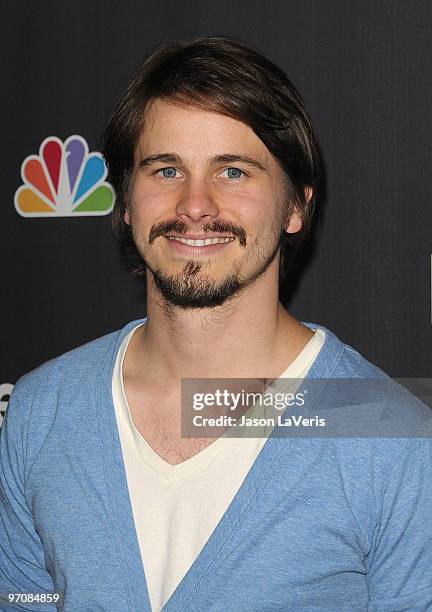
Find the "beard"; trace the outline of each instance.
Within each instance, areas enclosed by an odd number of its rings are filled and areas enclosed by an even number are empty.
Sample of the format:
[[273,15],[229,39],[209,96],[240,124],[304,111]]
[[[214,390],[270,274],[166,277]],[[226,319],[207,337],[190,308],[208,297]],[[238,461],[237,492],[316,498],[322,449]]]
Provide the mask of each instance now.
[[[253,261],[256,269],[247,278],[240,273],[240,261],[232,261],[231,270],[222,280],[215,280],[205,271],[205,267],[209,265],[210,261],[189,260],[184,263],[180,272],[169,274],[161,268],[151,269],[144,249],[139,248],[140,242],[139,237],[132,232],[135,244],[151,276],[155,287],[165,306],[169,307],[173,306],[183,309],[193,309],[214,308],[230,301],[265,272],[278,254],[284,232],[280,221],[269,229],[267,236],[251,246],[249,257],[249,261]],[[240,245],[246,247],[246,239],[244,231],[234,226],[227,227],[216,222],[208,226],[209,231],[230,231],[239,238]],[[158,236],[163,234],[167,228],[183,231],[179,222],[171,224],[161,224],[150,237],[150,243]]]
[[209,308],[221,305],[238,292],[244,284],[239,274],[233,273],[227,276],[223,281],[217,282],[206,276],[197,274],[197,268],[202,266],[193,261],[186,263],[180,277],[172,275],[165,274],[159,270],[152,273],[153,280],[156,287],[163,299],[170,304],[185,309]]
[[170,304],[184,309],[211,308],[224,304],[253,282],[267,269],[274,259],[278,250],[278,246],[253,276],[247,279],[240,274],[237,266],[233,264],[234,270],[221,281],[215,281],[207,275],[199,274],[203,264],[192,260],[186,263],[180,276],[168,275],[159,270],[152,273],[154,283],[160,294]]

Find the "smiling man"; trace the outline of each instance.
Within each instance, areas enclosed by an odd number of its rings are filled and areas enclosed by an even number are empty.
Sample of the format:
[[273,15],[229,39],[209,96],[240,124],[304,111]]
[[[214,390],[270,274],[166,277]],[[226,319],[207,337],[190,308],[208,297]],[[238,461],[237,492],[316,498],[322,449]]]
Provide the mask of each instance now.
[[[105,157],[117,195],[112,222],[131,272],[147,285],[147,316],[46,363],[19,379],[11,396],[0,441],[0,588],[3,610],[43,610],[202,611],[371,610],[432,610],[431,443],[431,411],[322,325],[297,321],[279,302],[280,280],[288,254],[305,240],[320,192],[321,168],[317,142],[301,97],[281,69],[249,45],[232,39],[211,37],[159,46],[141,66],[115,110],[105,134]],[[236,380],[241,390],[253,380],[266,392],[282,383],[290,411],[293,398],[303,401],[300,417],[284,413],[284,426],[268,426],[267,435],[241,435],[232,424],[217,436],[209,427],[194,435],[182,435],[187,408],[182,393],[182,381]],[[331,426],[340,426],[341,413],[351,430],[329,429],[326,435],[314,433],[326,420],[317,416],[322,408]],[[385,391],[372,391],[372,380],[385,384]],[[218,414],[226,419],[232,409],[224,405]],[[356,396],[354,380],[367,383]],[[214,398],[232,397],[219,388]],[[253,405],[246,414],[262,416]],[[382,424],[391,424],[391,436]]]
[[150,280],[168,303],[184,308],[208,308],[220,305],[246,287],[254,294],[275,275],[263,275],[271,264],[277,270],[277,252],[282,231],[297,232],[301,226],[300,216],[295,210],[290,217],[284,185],[284,174],[279,164],[249,126],[226,115],[188,106],[181,106],[157,99],[147,109],[147,128],[143,130],[136,149],[131,211],[125,211],[125,222],[131,225],[135,241],[151,273]]

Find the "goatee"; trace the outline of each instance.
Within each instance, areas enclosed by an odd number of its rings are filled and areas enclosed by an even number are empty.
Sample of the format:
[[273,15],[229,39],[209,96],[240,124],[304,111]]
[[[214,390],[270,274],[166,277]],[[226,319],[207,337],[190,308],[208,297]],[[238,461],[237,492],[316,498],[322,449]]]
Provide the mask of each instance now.
[[170,304],[184,309],[197,308],[210,308],[222,305],[252,283],[265,272],[277,255],[279,247],[279,242],[274,249],[253,276],[246,280],[239,272],[238,266],[234,266],[234,271],[223,280],[218,282],[200,274],[202,266],[201,262],[190,260],[185,265],[183,271],[180,275],[166,275],[159,269],[151,272],[155,286],[164,300]]

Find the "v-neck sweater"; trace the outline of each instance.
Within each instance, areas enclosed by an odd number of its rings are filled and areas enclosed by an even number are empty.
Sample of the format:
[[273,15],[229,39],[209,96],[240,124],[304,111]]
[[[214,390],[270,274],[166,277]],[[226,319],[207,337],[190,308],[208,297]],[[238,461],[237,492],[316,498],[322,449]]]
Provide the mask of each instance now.
[[[392,437],[360,436],[328,436],[281,435],[280,425],[272,431],[217,526],[163,608],[163,612],[236,612],[301,610],[318,611],[374,611],[405,610],[426,611],[432,609],[432,498],[431,410],[322,325],[305,323],[311,329],[321,328],[325,333],[325,342],[299,389],[314,382],[314,394],[309,406],[310,413],[346,403],[349,379],[377,379],[391,382],[388,393],[374,404],[378,418],[367,405],[366,413],[375,429],[386,419],[392,423]],[[117,330],[49,361],[21,377],[13,389],[0,434],[0,590],[2,611],[32,610],[151,612],[151,605],[133,515],[112,395],[112,378],[116,356],[124,338],[142,319],[138,319]],[[28,601],[37,593],[58,593],[59,603],[39,605]],[[363,415],[362,404],[348,405],[348,414],[358,421]],[[15,605],[3,599],[7,593],[28,594]],[[342,386],[329,383],[341,379]]]
[[[118,353],[113,374],[113,397],[135,525],[146,577],[152,611],[159,612],[196,558],[225,512],[266,440],[267,429],[258,437],[228,437],[228,431],[192,457],[176,465],[169,464],[156,453],[137,429],[132,418],[124,387],[122,367],[129,342],[136,328],[133,328],[123,341]],[[318,329],[293,361],[266,392],[284,385],[284,392],[295,394],[302,379],[307,373],[323,344],[326,334]],[[246,412],[248,417],[262,413],[260,407],[253,407]]]

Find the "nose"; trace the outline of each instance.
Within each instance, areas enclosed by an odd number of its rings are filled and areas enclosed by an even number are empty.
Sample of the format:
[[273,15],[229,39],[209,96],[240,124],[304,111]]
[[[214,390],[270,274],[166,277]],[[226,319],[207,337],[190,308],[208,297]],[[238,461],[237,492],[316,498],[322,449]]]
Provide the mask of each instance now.
[[201,220],[205,217],[208,217],[207,221],[215,217],[219,214],[219,208],[216,202],[210,186],[204,177],[202,178],[190,178],[184,186],[176,206],[176,211],[177,215],[184,218],[186,217],[190,220],[196,222]]

